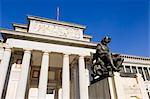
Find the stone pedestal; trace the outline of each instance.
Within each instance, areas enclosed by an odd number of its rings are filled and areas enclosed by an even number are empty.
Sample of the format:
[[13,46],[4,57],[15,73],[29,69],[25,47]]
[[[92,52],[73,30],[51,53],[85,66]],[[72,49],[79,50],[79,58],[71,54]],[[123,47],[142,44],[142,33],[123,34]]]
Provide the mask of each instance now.
[[105,78],[90,85],[89,88],[89,99],[113,99],[111,97],[111,93],[109,85],[109,78],[107,78],[109,77]]
[[114,72],[114,76],[112,77],[107,77],[98,81],[97,81],[89,86],[89,99],[149,99],[148,94],[146,91],[146,89],[143,78],[142,79],[141,74],[127,73],[121,73],[121,74],[117,72]]

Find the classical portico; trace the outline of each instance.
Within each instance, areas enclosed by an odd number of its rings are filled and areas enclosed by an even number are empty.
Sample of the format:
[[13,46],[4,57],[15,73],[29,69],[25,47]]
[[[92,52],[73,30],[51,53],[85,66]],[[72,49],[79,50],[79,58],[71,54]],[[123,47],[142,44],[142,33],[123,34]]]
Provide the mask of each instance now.
[[[81,99],[86,98],[84,97],[88,94],[86,93],[85,92],[85,87],[87,87],[85,84],[85,61],[86,55],[79,53],[79,54],[71,52],[67,51],[69,52],[62,53],[64,52],[62,51],[64,48],[59,52],[54,52],[54,50],[49,50],[49,47],[53,48],[50,46],[44,49],[43,47],[44,46],[38,47],[43,49],[44,50],[35,49],[36,44],[34,44],[32,45],[33,42],[29,41],[18,40],[12,39],[7,40],[8,44],[13,48],[5,48],[4,59],[8,61],[4,61],[3,59],[1,66],[5,66],[4,70],[0,69],[5,73],[2,73],[6,75],[6,72],[10,62],[10,57],[12,53],[12,56],[16,53],[20,52],[22,56],[18,56],[21,57],[22,57],[22,62],[21,66],[20,77],[17,87],[15,99],[24,99],[28,82],[29,76],[32,76],[28,73],[31,71],[33,71],[32,68],[40,68],[40,72],[38,70],[31,73],[37,73],[35,72],[41,73],[39,75],[38,84],[38,99],[42,99],[46,98],[47,88],[48,84],[48,78],[52,79],[51,78],[51,73],[53,74],[53,72],[52,72],[48,73],[48,72],[50,68],[50,72],[52,67],[53,70],[58,69],[59,72],[56,72],[59,78],[60,79],[53,84],[59,84],[54,86],[57,88],[58,86],[58,88],[57,92],[61,87],[62,89],[62,98],[65,99],[70,99],[70,69],[74,69],[79,68],[79,85],[81,86],[79,90],[81,90],[81,94],[85,94]],[[31,44],[32,46],[28,48],[23,48],[20,46],[19,48],[19,43],[20,41],[20,45],[30,45]],[[73,64],[70,63],[72,62],[78,62],[78,67],[77,67]],[[2,83],[4,83],[5,82],[4,75],[1,78]],[[46,45],[48,44],[44,43],[40,45]],[[37,42],[37,45],[39,45],[39,42]],[[14,40],[15,41],[17,42],[14,43]],[[41,62],[40,64],[40,60],[41,58]],[[36,74],[32,74],[35,75],[36,77]],[[13,59],[16,60],[18,59]],[[13,53],[12,51],[13,49]],[[57,63],[58,61],[58,65]]]
[[[90,42],[91,37],[83,34],[85,27],[80,25],[57,21],[40,18],[29,16],[28,18],[30,22],[29,26],[16,24],[13,25],[15,30],[0,30],[4,38],[5,44],[3,44],[4,50],[3,59],[1,62],[0,71],[4,74],[0,76],[1,81],[0,84],[0,95],[2,98],[9,99],[48,99],[48,97],[52,97],[49,99],[88,99],[88,83],[89,78],[86,76],[88,72],[87,66],[90,53],[96,51],[92,48],[94,48],[96,44]],[[21,60],[21,63],[17,64],[17,60]],[[53,96],[48,96],[48,94],[53,94]],[[21,67],[16,67],[19,65]]]

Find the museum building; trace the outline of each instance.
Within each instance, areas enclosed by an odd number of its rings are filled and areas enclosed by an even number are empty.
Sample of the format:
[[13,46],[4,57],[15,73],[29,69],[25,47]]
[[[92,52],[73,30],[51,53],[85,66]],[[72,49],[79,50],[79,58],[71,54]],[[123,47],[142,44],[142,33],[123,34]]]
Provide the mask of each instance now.
[[[89,96],[88,86],[90,86],[91,76],[90,78],[91,70],[90,72],[91,60],[91,53],[95,53],[95,49],[97,45],[97,43],[91,41],[92,37],[89,35],[84,34],[85,26],[80,25],[72,23],[65,22],[44,18],[33,16],[27,16],[28,24],[13,24],[14,30],[4,29],[0,29],[3,39],[0,46],[0,95],[1,99],[92,99]],[[134,79],[120,77],[111,79],[110,90],[111,95],[116,98],[110,98],[113,99],[149,99],[150,87],[150,57],[143,57],[137,56],[120,54],[124,61],[120,73],[136,73],[138,76]],[[117,86],[115,85],[117,81]]]

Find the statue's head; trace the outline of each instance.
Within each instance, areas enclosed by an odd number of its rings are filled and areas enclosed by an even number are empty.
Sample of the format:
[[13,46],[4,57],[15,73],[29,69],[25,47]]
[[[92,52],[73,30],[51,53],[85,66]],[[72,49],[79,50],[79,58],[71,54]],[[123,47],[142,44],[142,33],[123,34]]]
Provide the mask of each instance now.
[[111,40],[111,38],[107,36],[105,36],[101,41],[101,43],[106,44],[108,44]]

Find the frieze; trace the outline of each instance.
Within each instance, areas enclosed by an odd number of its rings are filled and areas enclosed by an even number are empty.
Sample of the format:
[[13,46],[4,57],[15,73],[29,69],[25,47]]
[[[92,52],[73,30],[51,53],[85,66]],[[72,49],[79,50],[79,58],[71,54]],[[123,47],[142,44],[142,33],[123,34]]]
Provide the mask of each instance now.
[[40,22],[35,20],[31,20],[30,22],[29,33],[35,33],[45,35],[60,37],[72,39],[82,40],[83,38],[83,30],[81,29],[72,27],[66,26],[55,24],[43,22]]

